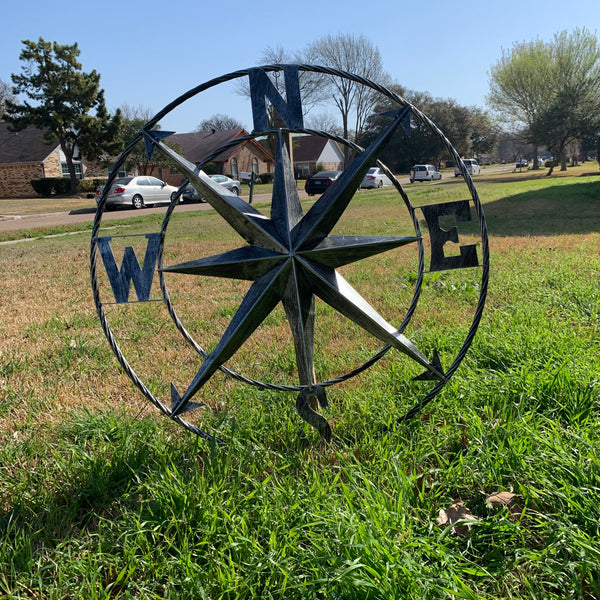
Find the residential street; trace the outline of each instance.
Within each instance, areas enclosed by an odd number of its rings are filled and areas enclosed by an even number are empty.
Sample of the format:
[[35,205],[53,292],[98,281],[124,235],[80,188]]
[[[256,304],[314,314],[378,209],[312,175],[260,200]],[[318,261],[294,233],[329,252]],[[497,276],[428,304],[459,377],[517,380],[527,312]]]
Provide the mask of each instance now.
[[[95,215],[95,209],[92,207],[68,212],[58,212],[45,214],[22,216],[0,216],[0,231],[6,231],[29,230],[44,227],[93,222]],[[104,221],[164,212],[166,205],[160,205],[155,207],[137,210],[127,209],[106,210],[103,216]],[[185,203],[177,207],[177,211],[187,211],[206,210],[211,208],[208,203]],[[514,165],[501,165],[485,169],[486,173],[505,171],[514,169]],[[264,202],[270,200],[270,194],[261,194],[254,197],[255,202]],[[443,179],[454,179],[453,172],[443,173]],[[398,181],[403,185],[410,186],[408,178],[403,178]],[[302,200],[308,196],[301,190],[300,195]]]

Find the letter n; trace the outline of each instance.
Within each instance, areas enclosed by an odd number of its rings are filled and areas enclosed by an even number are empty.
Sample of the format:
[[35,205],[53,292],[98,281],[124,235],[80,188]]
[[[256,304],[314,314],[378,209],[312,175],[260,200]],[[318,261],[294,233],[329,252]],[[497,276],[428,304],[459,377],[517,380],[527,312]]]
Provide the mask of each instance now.
[[285,80],[286,100],[283,99],[263,69],[257,68],[249,69],[249,81],[253,116],[254,132],[267,131],[274,128],[269,122],[269,117],[267,113],[266,99],[268,99],[272,106],[288,129],[303,129],[303,123],[302,106],[300,94],[298,66],[294,65],[285,65],[283,69]]
[[475,245],[460,246],[460,256],[444,256],[444,244],[449,241],[459,243],[458,233],[456,227],[445,230],[440,227],[439,220],[440,216],[453,215],[457,223],[471,220],[469,201],[458,201],[420,207],[426,219],[430,235],[431,251],[430,272],[478,266],[478,259]]
[[125,247],[123,259],[120,270],[118,269],[110,243],[112,237],[99,237],[96,241],[117,303],[127,303],[129,299],[130,287],[133,282],[137,297],[140,302],[149,300],[153,278],[161,237],[160,233],[145,234],[148,241],[144,259],[143,267],[141,267],[132,246]]

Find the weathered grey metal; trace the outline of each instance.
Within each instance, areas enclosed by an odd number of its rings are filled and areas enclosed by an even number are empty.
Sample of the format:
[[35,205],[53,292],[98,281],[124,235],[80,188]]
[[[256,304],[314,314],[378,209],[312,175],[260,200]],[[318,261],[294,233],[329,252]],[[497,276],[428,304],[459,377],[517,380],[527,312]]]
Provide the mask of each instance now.
[[[231,357],[283,298],[293,337],[300,370],[307,376],[315,370],[312,363],[314,339],[303,326],[315,311],[310,308],[315,294],[377,338],[406,354],[442,381],[445,375],[422,354],[414,344],[387,322],[332,267],[318,262],[325,249],[329,259],[341,266],[355,261],[366,253],[364,239],[351,236],[336,238],[329,244],[328,235],[343,213],[377,154],[405,117],[406,109],[402,109],[388,128],[361,154],[354,160],[341,176],[304,215],[280,130],[270,220],[256,219],[249,204],[236,197],[237,202],[224,204],[223,197],[199,176],[172,150],[151,136],[157,147],[175,162],[208,201],[250,245],[238,250],[243,255],[242,268],[245,277],[255,280],[218,345],[207,357],[188,389],[181,395],[175,391],[172,400],[172,416],[186,412],[189,401],[223,363]],[[196,261],[192,268],[189,263],[164,267],[162,271],[191,273],[190,268],[197,274],[221,276],[220,267],[223,263],[225,276],[232,277],[232,258],[238,256],[235,251]],[[368,255],[374,255],[408,243],[407,238],[373,238],[369,240]],[[278,261],[276,249],[281,248]]]
[[[142,269],[141,269],[133,248],[127,246],[122,262],[122,266],[119,271],[110,245],[111,237],[98,237],[96,241],[102,259],[117,303],[128,303],[131,284],[133,282],[137,297],[140,302],[149,300],[153,276],[155,268],[161,239],[161,233],[145,234],[148,241]],[[127,277],[125,273],[131,273],[132,278]]]
[[475,267],[479,264],[475,245],[460,246],[460,256],[445,256],[443,248],[446,242],[450,241],[456,243],[460,242],[456,226],[446,231],[439,226],[439,217],[452,215],[458,223],[472,220],[468,201],[458,201],[420,207],[427,221],[431,242],[430,272],[459,268]]
[[285,125],[290,130],[304,128],[303,116],[298,74],[299,70],[298,65],[286,65],[282,67],[284,73],[286,92],[286,100],[283,99],[266,74],[265,70],[261,68],[250,69],[248,75],[251,94],[252,110],[254,121],[254,132],[269,130],[269,122],[265,99],[268,98],[273,107],[277,112],[281,120],[281,126]]
[[[430,120],[402,98],[383,87],[358,76],[323,67],[306,65],[268,65],[225,75],[196,87],[181,96],[152,118],[128,146],[116,166],[116,171],[136,143],[142,138],[150,150],[158,149],[177,162],[182,171],[213,207],[246,242],[245,246],[215,256],[199,258],[175,265],[163,265],[162,245],[170,217],[178,202],[175,198],[167,211],[160,234],[158,261],[161,292],[174,323],[184,337],[204,359],[192,382],[182,394],[172,384],[170,409],[145,387],[125,359],[106,320],[97,281],[97,254],[106,262],[115,261],[107,239],[97,237],[105,201],[100,201],[92,235],[90,261],[94,298],[104,331],[121,364],[142,392],[161,410],[192,431],[204,437],[213,437],[183,419],[181,415],[202,406],[191,399],[219,369],[240,381],[266,388],[300,392],[296,405],[299,414],[327,439],[332,435],[325,418],[314,409],[328,405],[325,388],[355,375],[372,365],[392,348],[397,349],[425,368],[424,374],[416,379],[437,381],[435,387],[402,418],[409,418],[429,402],[440,390],[460,364],[475,334],[484,307],[487,288],[489,254],[485,222],[478,197],[469,175],[464,175],[481,229],[482,279],[474,320],[456,358],[445,372],[435,348],[431,360],[402,333],[410,320],[420,298],[424,269],[423,245],[417,216],[403,188],[377,156],[399,125],[409,134],[411,116],[426,124],[459,162],[460,158],[449,142]],[[200,172],[200,168],[188,162],[161,142],[166,133],[152,130],[160,119],[189,98],[221,83],[246,76],[250,79],[254,122],[254,132],[218,149],[206,161],[236,144],[268,134],[279,137],[270,219],[236,196],[231,196]],[[298,83],[299,72],[311,71],[329,76],[343,77],[369,87],[398,104],[398,110],[390,112],[392,123],[365,151],[348,141],[326,132],[304,129]],[[187,331],[179,319],[170,300],[164,276],[168,272],[250,280],[252,285],[218,344],[210,353],[205,352]],[[389,324],[337,273],[336,268],[408,244],[414,244],[418,253],[418,273],[412,301],[399,328]],[[367,169],[374,164],[380,166],[391,180],[404,202],[415,229],[415,236],[331,236],[331,232],[351,200]],[[279,302],[283,303],[294,341],[300,385],[281,385],[250,379],[227,369],[224,364]],[[314,374],[314,311],[316,295],[386,344],[380,351],[362,365],[337,378],[317,383]],[[304,216],[282,137],[291,132],[307,132],[337,140],[356,149],[360,153],[342,175]],[[462,219],[464,207],[437,209],[425,207],[423,212],[431,230],[432,268],[460,268],[474,265],[476,260],[468,249],[462,262],[444,263],[443,246],[446,240],[456,241],[456,232],[433,231],[444,210]],[[120,279],[119,297],[124,298],[124,288],[133,280],[139,300],[139,284],[143,298],[152,281],[147,274],[137,280],[132,276],[137,260],[131,252],[124,272],[113,273],[111,281]],[[285,75],[286,97],[285,102],[268,80],[267,73],[281,70]],[[277,110],[277,127],[268,118],[265,98]]]

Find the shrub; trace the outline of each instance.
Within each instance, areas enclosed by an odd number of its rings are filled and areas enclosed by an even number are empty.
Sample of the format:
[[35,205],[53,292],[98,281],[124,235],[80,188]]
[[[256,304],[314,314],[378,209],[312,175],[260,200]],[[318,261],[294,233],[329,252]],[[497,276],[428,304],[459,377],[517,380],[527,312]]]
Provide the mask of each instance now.
[[[262,173],[259,178],[261,183],[265,184],[266,183],[272,183],[274,178],[274,174],[272,173],[266,172],[268,173]],[[259,182],[256,177],[254,182],[258,183]]]
[[53,195],[66,194],[70,189],[70,179],[55,177],[53,178],[48,178],[34,179],[30,182],[34,190],[39,194],[45,197]]
[[95,193],[96,188],[105,185],[107,181],[107,178],[86,178],[78,181],[77,193]]
[[552,160],[546,160],[544,164],[545,167],[549,168],[554,166],[554,161]]

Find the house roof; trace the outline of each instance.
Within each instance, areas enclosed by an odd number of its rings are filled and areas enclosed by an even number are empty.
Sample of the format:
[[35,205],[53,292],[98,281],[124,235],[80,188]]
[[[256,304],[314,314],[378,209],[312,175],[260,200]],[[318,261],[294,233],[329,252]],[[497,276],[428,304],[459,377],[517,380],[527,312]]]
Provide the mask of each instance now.
[[39,163],[45,160],[52,151],[58,146],[58,141],[51,144],[44,143],[43,137],[47,131],[31,126],[17,132],[9,131],[9,123],[4,122],[0,122],[0,164],[8,164]]
[[[245,129],[230,129],[228,130],[221,130],[199,131],[189,133],[175,134],[169,137],[168,141],[178,144],[181,147],[182,153],[188,160],[197,164],[205,161],[206,158],[225,145],[238,138],[249,134]],[[254,140],[248,140],[240,145],[250,145],[254,148],[255,152],[261,154],[267,162],[274,160],[271,154],[260,144]],[[238,150],[240,146],[233,146],[224,150],[212,159],[213,162],[224,162],[233,154]]]
[[301,136],[295,136],[293,139],[293,153],[295,162],[306,162],[317,161],[321,155],[326,145],[330,140],[323,137],[308,135]]

